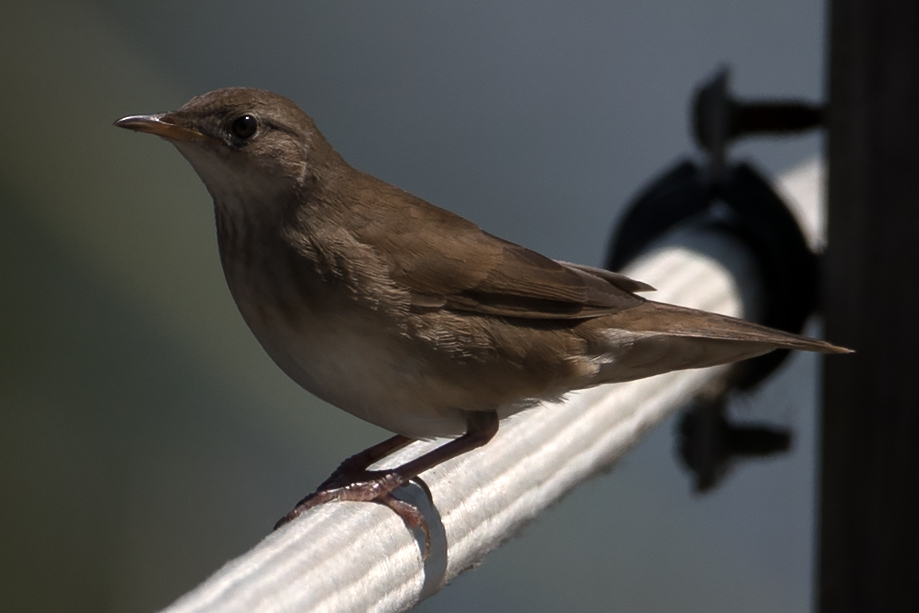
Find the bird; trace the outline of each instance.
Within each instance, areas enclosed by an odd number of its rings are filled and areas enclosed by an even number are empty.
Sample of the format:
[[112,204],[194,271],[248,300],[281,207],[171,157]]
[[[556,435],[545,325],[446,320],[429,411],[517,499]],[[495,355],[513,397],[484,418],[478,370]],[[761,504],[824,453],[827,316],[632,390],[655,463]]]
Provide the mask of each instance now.
[[[616,272],[552,259],[486,232],[472,222],[352,167],[328,142],[311,118],[294,101],[270,91],[234,86],[199,95],[173,112],[123,117],[115,126],[161,137],[173,144],[192,166],[213,198],[220,260],[230,292],[247,325],[276,365],[305,390],[357,417],[392,431],[396,435],[345,460],[318,489],[298,502],[276,528],[320,504],[338,500],[371,501],[391,507],[409,526],[421,528],[430,543],[428,525],[416,507],[393,496],[393,491],[429,468],[488,443],[504,418],[545,401],[557,401],[570,391],[643,378],[671,371],[731,363],[783,348],[833,354],[851,351],[832,344],[718,314],[652,301],[640,295],[654,288]],[[450,436],[450,441],[398,467],[370,471],[370,465],[415,440]]]

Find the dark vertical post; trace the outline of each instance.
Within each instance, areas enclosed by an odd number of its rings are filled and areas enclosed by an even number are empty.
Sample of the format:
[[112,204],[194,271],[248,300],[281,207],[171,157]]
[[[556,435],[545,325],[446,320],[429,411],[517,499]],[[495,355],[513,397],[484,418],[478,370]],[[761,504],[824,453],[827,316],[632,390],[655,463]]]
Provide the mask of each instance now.
[[830,4],[829,101],[829,247],[826,254],[823,297],[827,338],[856,350],[856,355],[835,357],[825,361],[819,548],[819,610],[823,613],[858,611],[919,612],[919,3],[914,0],[833,0]]

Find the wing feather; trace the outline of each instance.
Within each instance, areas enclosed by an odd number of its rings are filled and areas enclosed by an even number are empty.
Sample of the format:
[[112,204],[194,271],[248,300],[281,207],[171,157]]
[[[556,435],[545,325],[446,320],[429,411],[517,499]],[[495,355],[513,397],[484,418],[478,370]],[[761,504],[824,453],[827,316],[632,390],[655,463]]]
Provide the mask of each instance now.
[[501,316],[541,319],[583,319],[596,317],[635,307],[645,301],[632,292],[649,290],[649,286],[612,272],[553,260],[521,246],[491,235],[463,218],[402,192],[404,204],[403,213],[395,224],[380,223],[382,219],[368,220],[357,231],[358,240],[372,247],[389,266],[392,281],[410,291],[413,305],[427,310],[440,308]]

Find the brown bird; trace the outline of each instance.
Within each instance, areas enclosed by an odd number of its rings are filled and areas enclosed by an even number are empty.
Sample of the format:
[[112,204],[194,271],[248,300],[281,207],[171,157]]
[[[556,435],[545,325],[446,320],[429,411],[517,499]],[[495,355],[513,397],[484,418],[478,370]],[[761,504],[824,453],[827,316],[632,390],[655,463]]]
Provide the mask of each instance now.
[[[161,136],[174,144],[203,180],[214,201],[221,263],[232,295],[248,326],[277,365],[306,390],[352,414],[399,434],[345,461],[317,491],[301,501],[278,525],[284,524],[313,506],[331,500],[373,500],[391,507],[410,525],[427,528],[418,510],[392,496],[391,491],[434,465],[489,442],[503,417],[577,389],[637,379],[679,369],[706,367],[754,357],[780,347],[841,354],[848,349],[728,317],[647,300],[635,294],[653,288],[614,272],[553,260],[487,233],[469,221],[351,167],[326,141],[310,117],[289,99],[267,91],[231,87],[198,96],[173,113],[124,117],[114,125]],[[369,465],[416,438],[458,437],[427,454],[394,469],[370,472]]]

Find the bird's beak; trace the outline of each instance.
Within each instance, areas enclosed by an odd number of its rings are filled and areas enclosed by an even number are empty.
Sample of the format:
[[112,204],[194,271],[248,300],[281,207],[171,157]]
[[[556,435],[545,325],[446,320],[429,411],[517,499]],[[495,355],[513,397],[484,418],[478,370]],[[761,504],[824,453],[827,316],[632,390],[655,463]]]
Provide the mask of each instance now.
[[204,135],[195,130],[181,125],[175,122],[175,118],[168,113],[163,114],[127,116],[114,122],[115,126],[140,132],[152,134],[174,141],[186,141],[203,139]]

